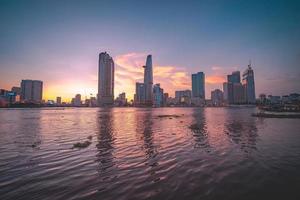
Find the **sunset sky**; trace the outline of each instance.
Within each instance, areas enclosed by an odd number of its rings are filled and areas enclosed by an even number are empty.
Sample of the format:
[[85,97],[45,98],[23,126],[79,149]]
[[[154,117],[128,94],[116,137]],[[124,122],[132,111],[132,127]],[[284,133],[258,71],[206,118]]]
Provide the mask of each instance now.
[[133,96],[136,81],[142,81],[143,75],[142,67],[145,63],[147,54],[152,54],[154,67],[154,83],[160,83],[163,89],[174,97],[174,90],[191,89],[191,74],[202,70],[206,76],[206,96],[210,99],[210,90],[221,87],[228,74],[235,70],[245,71],[250,58],[253,64],[257,94],[264,93],[276,95],[281,95],[300,91],[300,1],[267,1],[261,0],[245,1],[241,0],[233,1],[163,1],[118,1],[110,0],[94,1],[90,0],[82,1],[76,0],[70,1],[64,0],[60,1],[0,0],[0,88],[9,89],[13,86],[19,86],[22,79],[35,79],[44,81],[44,99],[54,99],[59,96],[68,101],[78,93],[89,97],[91,92],[96,97],[97,89],[98,57],[100,52],[107,51],[113,58],[115,62],[115,96],[124,91],[131,100]]

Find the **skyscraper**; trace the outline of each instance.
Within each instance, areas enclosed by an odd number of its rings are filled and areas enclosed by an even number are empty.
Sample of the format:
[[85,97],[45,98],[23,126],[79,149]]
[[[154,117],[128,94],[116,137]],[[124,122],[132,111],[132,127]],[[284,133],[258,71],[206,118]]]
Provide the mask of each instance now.
[[244,103],[243,93],[244,93],[243,89],[241,84],[240,71],[237,71],[233,72],[231,73],[233,74],[227,75],[227,82],[223,83],[224,99],[228,104],[240,104]]
[[251,66],[251,63],[249,63],[248,67],[243,74],[243,84],[245,92],[244,93],[246,103],[250,104],[254,104],[256,101],[255,90],[254,73],[254,72]]
[[241,81],[240,75],[240,71],[233,71],[231,75],[227,75],[227,81],[233,83],[240,83]]
[[38,103],[42,101],[43,83],[42,81],[34,80],[22,80],[21,85],[21,100],[27,102],[34,102]]
[[99,106],[112,105],[114,101],[114,62],[112,58],[105,52],[103,52],[99,54],[99,62],[98,81],[98,102]]
[[153,77],[152,60],[152,56],[148,54],[146,62],[146,66],[144,66],[144,76],[145,94],[145,104],[151,106],[152,106],[153,102]]
[[191,90],[182,90],[180,91],[175,91],[175,96],[176,102],[177,104],[181,104],[190,105],[191,103],[191,98],[192,94]]
[[80,94],[76,94],[76,95],[74,99],[73,106],[81,106],[82,102],[81,101],[81,95]]
[[137,82],[136,85],[136,90],[134,98],[134,101],[135,105],[141,105],[145,103],[145,85],[146,84],[142,83]]
[[61,98],[62,97],[56,97],[56,104],[59,105],[62,103]]
[[160,86],[160,84],[155,84],[153,87],[153,92],[154,106],[157,107],[161,107],[163,105],[164,95],[163,90]]
[[204,100],[205,100],[205,74],[203,72],[199,72],[195,74],[192,74],[192,95],[195,99],[195,97],[200,98]]
[[134,99],[135,105],[153,106],[153,77],[152,60],[152,56],[148,54],[146,62],[146,66],[143,66],[144,70],[144,83],[136,83],[136,92],[134,96]]
[[212,91],[211,92],[211,98],[213,106],[221,106],[223,103],[223,93],[220,89],[216,89]]
[[242,84],[240,83],[233,83],[233,100],[234,104],[241,104],[245,103],[244,92],[244,88]]

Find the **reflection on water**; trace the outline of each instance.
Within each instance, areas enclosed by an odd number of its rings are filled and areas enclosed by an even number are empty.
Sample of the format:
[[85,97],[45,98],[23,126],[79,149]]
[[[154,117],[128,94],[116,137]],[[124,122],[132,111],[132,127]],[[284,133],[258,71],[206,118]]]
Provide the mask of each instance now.
[[246,113],[240,111],[242,111],[243,110],[238,110],[234,113],[229,110],[227,110],[225,125],[226,129],[225,130],[225,134],[236,144],[241,148],[241,150],[247,153],[256,150],[256,144],[258,135],[257,132],[256,121],[257,119],[253,117],[251,118],[247,117]]
[[[238,109],[222,108],[161,108],[157,109],[135,108],[119,108],[95,109],[84,108],[80,109],[32,109],[0,110],[0,200],[15,199],[119,199],[230,199],[256,199],[257,195],[265,199],[274,198],[290,199],[300,196],[298,185],[300,181],[300,139],[299,134],[300,124],[298,119],[257,119],[249,115],[256,110],[249,108]],[[86,141],[89,137],[92,144],[86,148],[76,149],[72,148],[74,143]],[[158,117],[166,114],[169,117]]]
[[[115,141],[114,134],[114,125],[113,114],[109,108],[107,111],[104,111],[98,112],[97,122],[99,133],[97,134],[97,138],[98,142],[96,145],[98,152],[97,156],[98,160],[97,161],[99,162],[100,174],[110,168],[110,169],[115,165],[114,162],[114,158],[113,154],[114,148],[114,139]],[[102,177],[105,178],[107,177]]]
[[147,163],[146,164],[150,166],[156,166],[157,164],[155,158],[158,153],[158,152],[155,146],[154,141],[152,127],[153,125],[152,112],[146,112],[146,113],[141,115],[140,118],[142,119],[138,125],[137,132],[141,134],[141,139],[143,142],[142,148],[145,154],[145,159],[146,157]]
[[210,152],[210,146],[208,138],[208,132],[206,123],[205,110],[205,109],[194,108],[193,110],[193,114],[192,115],[194,119],[194,123],[191,125],[196,127],[193,129],[192,130],[195,142],[195,148],[203,148],[206,152]]

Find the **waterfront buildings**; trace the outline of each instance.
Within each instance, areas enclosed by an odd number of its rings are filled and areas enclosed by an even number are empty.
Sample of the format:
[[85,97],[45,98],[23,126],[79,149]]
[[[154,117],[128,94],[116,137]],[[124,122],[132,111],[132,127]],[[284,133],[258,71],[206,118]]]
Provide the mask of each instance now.
[[[228,75],[227,76],[227,82],[223,83],[224,99],[228,104],[235,104],[240,103],[243,101],[240,97],[240,87],[239,87],[241,83],[240,80],[241,80],[239,71],[232,72],[232,74]],[[236,88],[236,92],[235,90]],[[243,93],[242,94],[243,96]]]
[[21,87],[14,87],[16,86],[12,87],[11,91],[13,92],[17,95],[21,95]]
[[233,83],[240,83],[241,82],[240,71],[236,71],[232,72],[232,74],[228,75],[227,74],[227,78],[228,82]]
[[25,102],[41,103],[42,102],[43,86],[43,82],[38,80],[22,80],[21,83],[21,100]]
[[99,106],[112,105],[114,101],[114,62],[112,58],[108,53],[104,52],[103,52],[99,54],[99,61],[98,66],[99,64],[98,75],[98,104]]
[[75,98],[72,99],[72,105],[78,107],[80,107],[82,104],[81,99],[81,95],[80,94],[76,94]]
[[180,91],[175,91],[175,94],[176,104],[183,105],[187,105],[185,106],[191,105],[191,100],[192,94],[191,90],[182,90]]
[[134,97],[134,104],[137,105],[141,105],[145,104],[145,85],[146,84],[142,83],[137,82],[136,85],[136,89]]
[[163,90],[160,86],[160,84],[155,84],[153,87],[153,103],[154,107],[159,107],[163,106],[164,100],[164,95]]
[[115,105],[118,106],[126,106],[127,105],[127,101],[126,94],[124,91],[122,94],[121,92],[115,100]]
[[255,104],[256,100],[255,91],[254,74],[253,69],[251,67],[251,62],[248,66],[248,67],[243,74],[243,78],[244,96],[245,102],[248,104]]
[[168,101],[167,103],[169,96],[169,94],[168,93],[164,93],[163,98],[163,106],[167,106],[168,105]]
[[227,76],[227,82],[223,83],[224,99],[227,104],[255,104],[256,100],[255,95],[254,73],[251,67],[251,64],[249,64],[247,69],[243,74],[242,84],[241,81],[240,72],[236,71],[231,74]]
[[61,97],[56,97],[56,103],[57,105],[61,105],[62,101],[61,102]]
[[145,95],[145,104],[149,106],[152,106],[153,102],[153,93],[152,89],[153,85],[153,77],[152,60],[152,55],[148,55],[147,58],[146,62],[146,66],[144,66],[144,77]]
[[152,106],[153,104],[153,77],[152,60],[152,56],[150,55],[148,55],[146,60],[146,64],[147,65],[143,66],[144,70],[144,82],[142,83],[137,82],[136,85],[136,91],[134,97],[134,104],[140,106]]
[[213,106],[222,106],[223,104],[223,93],[220,89],[216,89],[212,91],[211,92],[211,101]]
[[205,74],[203,72],[199,72],[195,74],[192,74],[192,97],[195,98],[199,98],[205,100]]
[[243,85],[240,83],[233,83],[233,100],[234,104],[244,104],[245,102],[245,96],[244,92],[245,93]]

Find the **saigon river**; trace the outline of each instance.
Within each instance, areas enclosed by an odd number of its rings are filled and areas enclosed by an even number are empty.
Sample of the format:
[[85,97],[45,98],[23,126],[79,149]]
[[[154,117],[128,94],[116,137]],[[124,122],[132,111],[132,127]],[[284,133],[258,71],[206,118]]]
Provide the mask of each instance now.
[[[139,108],[67,108],[65,109],[0,109],[0,200],[35,199],[51,200],[82,199],[128,200],[155,199],[276,199],[300,199],[300,119],[255,118],[250,115],[255,112],[255,108],[159,108],[155,109]],[[85,148],[74,148],[74,143],[90,141]]]

